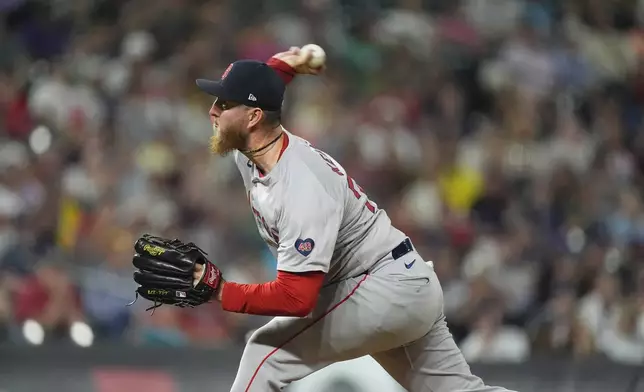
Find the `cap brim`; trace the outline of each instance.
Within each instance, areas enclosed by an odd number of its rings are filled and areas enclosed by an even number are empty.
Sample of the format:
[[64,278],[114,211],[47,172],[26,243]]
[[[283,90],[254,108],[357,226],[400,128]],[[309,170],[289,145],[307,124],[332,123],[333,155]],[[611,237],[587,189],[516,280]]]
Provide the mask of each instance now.
[[217,81],[204,79],[196,79],[196,83],[199,88],[210,95],[215,96],[223,100],[228,99],[224,96],[225,94],[224,89],[222,85],[221,81]]

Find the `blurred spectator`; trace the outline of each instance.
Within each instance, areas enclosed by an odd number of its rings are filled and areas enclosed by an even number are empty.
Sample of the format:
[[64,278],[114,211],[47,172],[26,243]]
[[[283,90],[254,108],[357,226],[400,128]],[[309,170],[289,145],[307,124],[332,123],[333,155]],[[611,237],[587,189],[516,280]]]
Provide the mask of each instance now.
[[451,136],[446,139],[441,141],[440,160],[439,166],[438,183],[440,192],[448,210],[455,215],[462,215],[469,212],[476,199],[479,197],[482,189],[482,180],[480,172],[464,165],[457,161],[457,137]]
[[444,210],[444,204],[437,180],[437,160],[435,156],[436,150],[430,148],[434,145],[427,142],[427,155],[424,159],[417,178],[403,192],[401,198],[401,206],[405,215],[411,222],[411,224],[427,230],[437,229],[442,225],[442,221]]
[[507,36],[513,32],[517,25],[522,8],[522,2],[515,0],[464,0],[463,2],[465,11],[469,18],[477,29],[487,36],[487,38],[492,40]]
[[539,354],[550,355],[570,356],[577,353],[580,348],[577,346],[577,342],[579,327],[575,311],[576,303],[576,293],[568,287],[562,287],[555,292],[542,311],[531,323],[531,329],[533,341],[534,352]]
[[499,56],[500,66],[508,79],[507,83],[517,88],[519,93],[528,97],[538,99],[544,98],[555,84],[555,69],[549,48],[544,45],[550,29],[548,17],[541,12],[534,12],[526,15],[513,39],[509,40],[501,51]]
[[594,289],[579,301],[578,312],[581,324],[582,339],[585,340],[584,347],[594,347],[594,350],[601,349],[600,342],[604,341],[604,335],[616,326],[619,315],[619,307],[620,291],[619,282],[616,276],[607,272],[602,272],[596,279]]
[[434,265],[436,272],[439,277],[444,293],[445,302],[444,307],[444,312],[448,320],[458,317],[458,313],[465,304],[469,295],[469,288],[466,281],[460,273],[457,256],[453,250],[449,248],[445,248],[435,254],[437,255],[433,260]]
[[425,57],[430,55],[435,27],[430,16],[422,11],[422,1],[416,0],[404,0],[399,2],[399,7],[386,10],[381,18],[374,27],[374,37],[379,43],[387,45],[402,45],[419,56]]
[[500,304],[492,302],[481,306],[471,333],[465,339],[462,343],[461,348],[464,356],[470,362],[521,362],[526,360],[530,354],[530,346],[527,334],[519,328],[502,325],[503,310]]
[[83,320],[78,297],[65,269],[57,259],[41,260],[34,274],[24,279],[17,290],[14,302],[14,313],[16,321],[22,324],[28,320],[33,320],[42,325],[45,330],[47,340],[66,339],[69,328],[73,322]]
[[467,335],[471,332],[471,328],[475,325],[481,313],[479,310],[483,307],[487,308],[487,304],[495,304],[502,307],[502,298],[500,293],[496,291],[490,280],[486,275],[481,273],[473,276],[468,276],[467,287],[467,298],[457,311],[452,311],[452,317],[449,321],[451,326],[459,340]]
[[[131,321],[132,308],[125,307],[124,303],[134,300],[136,285],[132,278],[132,274],[130,266],[131,247],[135,239],[131,234],[112,229],[113,233],[105,226],[100,227],[102,235],[108,237],[107,244],[96,243],[87,250],[87,261],[92,264],[82,269],[79,285],[85,314],[93,327],[98,339],[118,339],[126,333]],[[101,260],[102,253],[107,253],[106,259]]]
[[189,340],[182,330],[180,321],[181,309],[175,307],[166,306],[155,309],[154,318],[145,312],[138,316],[141,327],[140,326],[136,340],[141,344],[147,346],[175,346],[179,347],[189,344]]
[[507,321],[520,325],[524,324],[526,316],[532,311],[535,298],[537,280],[538,265],[536,261],[531,259],[532,235],[526,228],[517,227],[513,233],[505,236],[502,240],[502,253],[500,257],[500,262],[495,268],[491,268],[488,273],[497,290],[502,293]]
[[640,243],[644,242],[644,211],[642,207],[641,199],[636,190],[631,189],[622,191],[619,195],[619,204],[617,210],[607,219],[607,224],[611,237],[617,245],[623,246],[632,243]]
[[599,350],[612,360],[623,363],[640,364],[644,363],[644,338],[637,332],[638,317],[640,310],[637,303],[631,300],[625,300],[621,304],[615,324],[611,325],[606,333],[602,335],[600,341],[598,342]]
[[487,230],[491,230],[498,231],[503,230],[506,224],[506,214],[509,207],[509,198],[507,186],[501,169],[497,167],[489,167],[486,173],[482,193],[477,197],[472,206],[471,211],[471,218],[478,227]]

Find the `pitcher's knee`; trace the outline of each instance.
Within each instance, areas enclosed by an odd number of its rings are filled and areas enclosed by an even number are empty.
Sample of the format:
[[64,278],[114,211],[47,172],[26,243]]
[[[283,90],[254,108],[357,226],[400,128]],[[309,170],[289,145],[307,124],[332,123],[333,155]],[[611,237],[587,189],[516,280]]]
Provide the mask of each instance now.
[[248,340],[241,359],[239,369],[231,392],[279,391],[288,384],[286,378],[289,374],[288,367],[288,362],[283,357],[284,355],[277,346],[267,344],[266,338],[266,334],[259,330],[253,333]]
[[251,334],[246,345],[232,392],[278,391],[292,383],[327,365],[331,360],[321,360],[319,348],[316,344],[309,344],[310,338],[301,333],[306,327],[306,320],[296,320],[290,319],[275,319]]

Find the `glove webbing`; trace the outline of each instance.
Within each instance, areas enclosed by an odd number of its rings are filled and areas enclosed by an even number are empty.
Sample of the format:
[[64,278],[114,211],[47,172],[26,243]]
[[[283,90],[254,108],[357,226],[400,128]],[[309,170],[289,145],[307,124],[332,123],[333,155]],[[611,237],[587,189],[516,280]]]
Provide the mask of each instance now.
[[[163,303],[158,303],[155,299],[154,304],[154,305],[145,309],[146,312],[152,310],[151,315],[153,315],[156,308],[158,308],[164,305]],[[194,308],[195,306],[187,301],[182,301],[175,304],[173,305],[175,306],[182,307],[180,308],[189,307]],[[126,305],[126,306],[130,306],[134,304],[138,299],[139,295],[138,292],[135,292],[135,299],[131,302]]]

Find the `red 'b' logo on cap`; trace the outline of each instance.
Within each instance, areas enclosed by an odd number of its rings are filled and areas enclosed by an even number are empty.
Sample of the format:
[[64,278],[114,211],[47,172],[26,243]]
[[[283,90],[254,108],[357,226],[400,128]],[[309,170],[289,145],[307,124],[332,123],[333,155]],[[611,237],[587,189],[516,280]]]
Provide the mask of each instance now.
[[227,76],[233,65],[232,62],[226,69],[223,74],[221,78],[223,79]]

